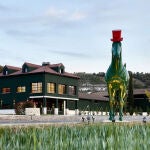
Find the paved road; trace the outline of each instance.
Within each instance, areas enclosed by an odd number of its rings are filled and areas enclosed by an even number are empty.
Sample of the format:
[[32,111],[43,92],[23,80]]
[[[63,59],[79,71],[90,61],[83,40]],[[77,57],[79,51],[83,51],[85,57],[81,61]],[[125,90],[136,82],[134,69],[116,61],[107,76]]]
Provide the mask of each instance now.
[[[22,115],[24,116],[10,115],[0,115],[0,126],[20,125],[33,125],[54,124],[72,124],[83,123],[83,121],[82,117],[86,118],[85,119],[84,122],[86,123],[88,122],[87,117],[88,116],[74,116],[52,115],[32,116],[28,116]],[[137,116],[124,116],[122,122],[143,122],[143,118],[144,116],[139,115]],[[109,116],[105,116],[97,115],[99,116],[94,116],[94,122],[112,122],[108,120]],[[150,124],[150,116],[146,116],[146,122],[149,122]],[[93,121],[92,116],[90,116],[89,121],[90,122],[92,123]],[[116,116],[116,122],[120,122],[118,116]]]

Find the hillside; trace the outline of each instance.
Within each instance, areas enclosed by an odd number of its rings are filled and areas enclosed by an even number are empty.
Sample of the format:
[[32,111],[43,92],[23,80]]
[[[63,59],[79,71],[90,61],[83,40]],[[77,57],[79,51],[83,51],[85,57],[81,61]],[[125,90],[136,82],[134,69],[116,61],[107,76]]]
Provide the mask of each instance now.
[[[104,72],[94,73],[88,73],[82,72],[84,73],[79,72],[81,73],[76,73],[74,74],[80,77],[79,84],[79,90],[82,92],[90,92],[101,91],[105,91],[106,89],[106,83],[104,77],[105,77],[105,73]],[[150,73],[142,73],[136,72],[138,73],[133,73],[133,85],[134,89],[146,88],[150,87]]]

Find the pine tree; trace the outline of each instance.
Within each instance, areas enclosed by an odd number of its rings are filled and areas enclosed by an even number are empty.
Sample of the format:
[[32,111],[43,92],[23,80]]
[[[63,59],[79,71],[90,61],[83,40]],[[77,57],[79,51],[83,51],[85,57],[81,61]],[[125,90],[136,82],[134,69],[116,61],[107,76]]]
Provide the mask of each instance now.
[[127,102],[127,106],[130,114],[132,115],[133,113],[134,106],[134,102],[133,89],[133,75],[131,71],[129,71],[129,78],[130,76],[129,81],[128,94]]

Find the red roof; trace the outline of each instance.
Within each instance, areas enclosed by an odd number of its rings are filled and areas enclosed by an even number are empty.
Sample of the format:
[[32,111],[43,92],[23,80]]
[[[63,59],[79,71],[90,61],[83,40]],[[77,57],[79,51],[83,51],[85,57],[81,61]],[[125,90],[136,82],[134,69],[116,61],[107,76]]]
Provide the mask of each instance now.
[[10,74],[8,75],[16,75],[23,74],[22,71],[22,69],[18,71]]
[[[64,76],[74,78],[78,78],[79,80],[79,77],[74,75],[74,74],[69,73],[65,72],[64,73],[60,73],[54,70],[53,68],[56,67],[65,66],[61,63],[57,64],[50,64],[42,66],[26,62],[22,65],[24,65],[25,64],[30,67],[35,68],[35,69],[29,72],[22,72],[22,68],[20,68],[12,66],[6,66],[10,69],[16,70],[17,71],[6,76],[16,75],[27,74],[43,73],[48,73],[57,75],[62,76]],[[1,72],[0,76],[4,76],[6,75],[3,75]]]
[[103,101],[107,101],[110,99],[108,97],[104,97],[107,95],[107,92],[97,92],[95,93],[79,93],[79,99],[83,99],[92,100],[98,100]]
[[39,67],[39,68],[32,71],[29,73],[39,73],[44,72],[54,74],[58,74],[56,75],[60,74],[50,68],[49,66],[43,66]]
[[134,89],[133,93],[135,94],[133,95],[138,95],[145,94],[146,90],[150,91],[150,89]]
[[37,68],[41,67],[41,65],[34,64],[26,62],[22,65],[24,65],[25,64],[30,67]]
[[4,67],[6,66],[8,69],[16,70],[17,71],[21,69],[22,68],[12,66],[6,65]]
[[[109,101],[109,96],[107,91],[103,91],[105,92],[101,92],[87,93],[80,93],[79,91],[79,99],[92,100],[108,101]],[[145,92],[146,90],[150,91],[150,89],[134,89],[133,92],[134,95],[145,95]]]
[[60,75],[65,76],[76,78],[79,78],[77,79],[81,78],[71,73],[65,72]]

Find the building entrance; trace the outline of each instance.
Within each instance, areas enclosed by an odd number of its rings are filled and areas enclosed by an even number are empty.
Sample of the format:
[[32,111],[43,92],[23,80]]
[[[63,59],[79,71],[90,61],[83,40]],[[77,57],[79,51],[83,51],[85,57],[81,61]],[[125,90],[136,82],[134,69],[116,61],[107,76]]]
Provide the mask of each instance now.
[[[60,100],[56,99],[52,99],[48,98],[46,100],[47,114],[56,114],[56,113],[55,110],[56,109],[58,109],[58,113],[57,114],[62,115],[64,114],[64,100],[58,99]],[[40,108],[41,112],[42,115],[42,111],[44,106],[44,99],[40,98],[42,99],[32,99],[35,104],[36,107],[39,108]]]

